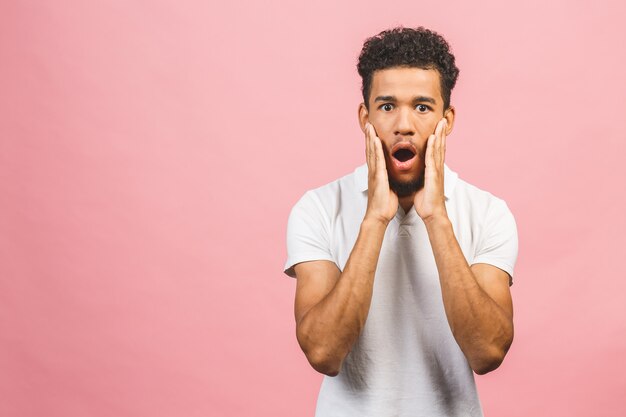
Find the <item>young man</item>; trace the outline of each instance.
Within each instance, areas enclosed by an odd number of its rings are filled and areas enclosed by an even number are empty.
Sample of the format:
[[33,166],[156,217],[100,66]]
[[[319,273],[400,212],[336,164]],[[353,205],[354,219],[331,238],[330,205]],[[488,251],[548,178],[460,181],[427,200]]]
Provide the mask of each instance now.
[[455,109],[450,104],[450,94],[459,73],[447,43],[440,35],[421,27],[417,29],[398,28],[386,31],[365,41],[357,66],[362,79],[363,100],[358,109],[359,122],[365,137],[366,163],[345,177],[306,193],[292,209],[288,225],[286,274],[297,278],[295,312],[298,341],[312,367],[325,375],[318,399],[316,416],[482,416],[472,371],[483,374],[498,368],[513,340],[513,313],[510,289],[518,248],[516,222],[504,201],[461,180],[444,162],[446,139],[454,127]]

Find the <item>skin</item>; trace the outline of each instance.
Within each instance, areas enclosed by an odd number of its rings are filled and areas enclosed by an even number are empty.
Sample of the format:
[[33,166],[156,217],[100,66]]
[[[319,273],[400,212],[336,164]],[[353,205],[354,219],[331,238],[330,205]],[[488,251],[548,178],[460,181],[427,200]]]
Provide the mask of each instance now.
[[[368,205],[357,240],[342,273],[333,262],[326,261],[303,262],[295,266],[297,280],[295,311],[297,339],[311,365],[319,372],[332,376],[337,375],[345,358],[363,329],[370,306],[377,263],[386,227],[395,215],[399,204],[407,212],[413,207],[426,226],[438,270],[446,316],[455,339],[475,373],[482,374],[495,370],[504,358],[513,340],[513,312],[508,273],[488,264],[468,264],[457,241],[445,207],[444,188],[444,168],[446,137],[452,130],[455,114],[454,108],[443,109],[438,71],[415,68],[396,67],[374,72],[368,105],[359,105],[359,123],[364,133],[368,171]],[[418,151],[418,159],[408,171],[395,169],[389,149],[398,141],[410,141]],[[424,176],[424,186],[411,195],[400,198],[389,188],[389,177],[402,181],[412,180]]]

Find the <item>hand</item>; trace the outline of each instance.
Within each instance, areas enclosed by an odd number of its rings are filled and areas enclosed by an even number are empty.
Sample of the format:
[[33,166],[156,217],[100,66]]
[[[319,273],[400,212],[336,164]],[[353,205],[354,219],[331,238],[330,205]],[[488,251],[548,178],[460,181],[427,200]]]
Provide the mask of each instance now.
[[390,189],[383,150],[381,140],[377,136],[374,128],[370,123],[366,123],[365,129],[366,145],[366,156],[368,168],[368,203],[365,218],[372,218],[382,221],[386,225],[396,214],[398,207],[398,196]]
[[414,200],[414,206],[418,214],[425,222],[441,216],[447,217],[447,213],[445,205],[444,188],[444,166],[446,139],[445,130],[447,122],[444,117],[438,123],[433,134],[430,135],[427,142],[427,146],[425,158],[424,187],[416,193]]

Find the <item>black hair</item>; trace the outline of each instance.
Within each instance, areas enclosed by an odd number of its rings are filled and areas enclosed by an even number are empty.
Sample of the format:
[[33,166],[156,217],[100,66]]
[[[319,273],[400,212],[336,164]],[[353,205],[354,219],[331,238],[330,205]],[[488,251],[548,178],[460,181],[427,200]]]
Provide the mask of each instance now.
[[441,91],[444,104],[444,110],[450,106],[451,89],[455,86],[459,71],[455,64],[455,57],[450,51],[449,45],[443,37],[437,33],[423,27],[411,28],[396,27],[382,32],[366,40],[359,56],[357,66],[358,72],[362,79],[362,90],[365,106],[369,109],[369,97],[371,89],[372,78],[375,71],[396,67],[415,67],[423,69],[436,69],[440,74]]

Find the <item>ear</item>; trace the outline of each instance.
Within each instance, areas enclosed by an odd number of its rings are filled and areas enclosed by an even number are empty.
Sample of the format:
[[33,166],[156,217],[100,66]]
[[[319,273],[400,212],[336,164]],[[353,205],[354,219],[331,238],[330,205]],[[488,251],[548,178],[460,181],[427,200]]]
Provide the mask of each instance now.
[[360,127],[363,133],[365,133],[365,126],[366,124],[369,120],[369,113],[364,103],[360,103],[358,109],[358,116]]
[[445,135],[448,136],[452,132],[454,124],[455,116],[455,108],[451,106],[450,105],[448,109],[444,111],[444,117],[447,121]]

